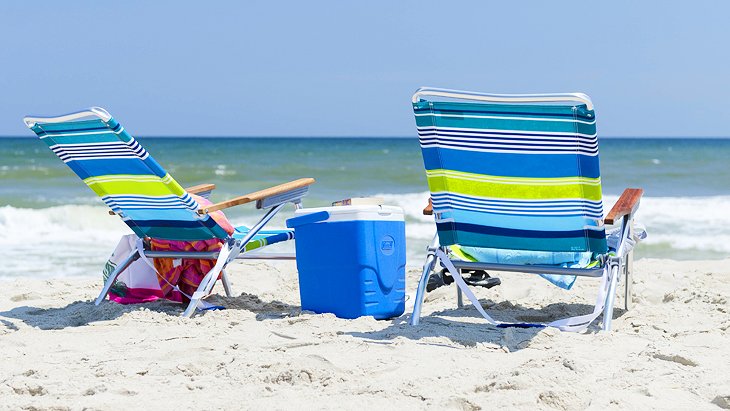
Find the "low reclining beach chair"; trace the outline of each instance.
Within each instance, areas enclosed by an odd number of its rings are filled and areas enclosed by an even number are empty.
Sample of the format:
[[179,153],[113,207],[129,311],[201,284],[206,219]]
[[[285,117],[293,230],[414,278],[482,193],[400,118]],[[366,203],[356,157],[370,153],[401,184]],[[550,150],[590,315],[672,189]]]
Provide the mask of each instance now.
[[[437,233],[428,253],[417,291],[411,325],[418,325],[428,279],[439,261],[452,276],[457,285],[458,306],[462,306],[462,291],[489,323],[498,326],[553,326],[565,331],[582,331],[603,312],[603,330],[610,330],[616,287],[620,274],[626,275],[624,301],[627,310],[631,301],[632,221],[643,191],[639,189],[626,189],[607,217],[603,218],[602,198],[595,116],[590,98],[583,93],[527,95],[496,95],[421,87],[413,96],[412,101],[431,198],[424,214],[435,215]],[[593,313],[554,321],[548,324],[508,323],[491,319],[460,275],[460,270],[488,270],[601,278],[601,284]],[[486,250],[509,250],[524,255],[545,257],[546,253],[590,253],[592,264],[576,268],[542,264],[508,264],[491,261],[471,261],[453,258],[449,249],[473,247]],[[614,250],[608,248],[604,224],[620,223],[619,239]]]
[[[141,257],[207,259],[216,260],[214,267],[202,280],[183,315],[187,317],[192,315],[204,296],[209,295],[217,279],[221,276],[226,294],[230,296],[231,292],[225,268],[234,258],[248,258],[249,251],[293,238],[293,230],[262,231],[263,226],[287,203],[292,203],[298,208],[314,179],[304,178],[202,208],[189,194],[197,194],[205,197],[216,187],[211,183],[183,189],[111,115],[103,109],[96,107],[87,110],[56,117],[25,117],[24,122],[65,163],[111,208],[110,214],[117,214],[140,239],[150,238],[186,241],[217,239],[223,240],[221,251],[212,252],[148,251],[146,242],[138,241],[138,246],[108,277],[100,294],[96,300],[96,306],[105,298],[116,279],[130,264]],[[255,202],[257,208],[266,210],[264,216],[251,228],[239,227],[231,237],[208,213],[249,202]],[[294,258],[290,256],[258,254],[263,258]]]

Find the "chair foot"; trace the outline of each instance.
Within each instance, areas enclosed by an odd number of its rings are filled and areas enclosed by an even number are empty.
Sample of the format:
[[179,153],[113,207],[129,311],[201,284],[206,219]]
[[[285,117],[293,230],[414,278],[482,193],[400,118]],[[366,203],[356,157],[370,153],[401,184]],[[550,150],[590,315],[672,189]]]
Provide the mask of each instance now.
[[111,273],[110,273],[100,293],[95,301],[95,306],[98,306],[104,299],[108,294],[111,288],[118,276],[134,262],[140,257],[139,251],[136,249]]

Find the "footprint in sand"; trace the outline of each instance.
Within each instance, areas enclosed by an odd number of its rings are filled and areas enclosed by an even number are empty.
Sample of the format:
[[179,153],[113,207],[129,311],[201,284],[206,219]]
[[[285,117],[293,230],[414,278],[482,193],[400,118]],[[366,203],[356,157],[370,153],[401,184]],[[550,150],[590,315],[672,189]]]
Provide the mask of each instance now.
[[31,300],[35,300],[40,298],[40,295],[34,292],[28,292],[30,293],[25,293],[17,295],[11,297],[10,300],[14,302],[19,302]]
[[0,328],[0,333],[3,334],[19,330],[18,326],[11,322],[6,320],[0,320],[0,324],[2,324],[3,328]]
[[15,394],[19,395],[42,396],[48,394],[47,390],[43,386],[39,385],[25,385],[21,386],[15,386],[11,387]]
[[537,400],[539,404],[542,404],[552,408],[564,410],[569,409],[568,404],[570,404],[574,398],[569,397],[576,397],[573,395],[568,395],[566,399],[566,393],[559,394],[553,391],[545,391],[540,393],[539,394]]
[[671,355],[660,353],[655,353],[651,355],[654,358],[662,360],[667,361],[678,363],[687,366],[696,367],[698,364],[694,361],[690,359],[677,354]]

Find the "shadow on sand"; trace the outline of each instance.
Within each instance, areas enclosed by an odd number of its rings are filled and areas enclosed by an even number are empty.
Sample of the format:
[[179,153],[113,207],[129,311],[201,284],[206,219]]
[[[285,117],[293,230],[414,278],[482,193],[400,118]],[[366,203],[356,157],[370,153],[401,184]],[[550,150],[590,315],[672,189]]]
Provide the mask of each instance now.
[[[342,334],[374,342],[388,343],[399,337],[418,341],[428,338],[445,338],[459,345],[473,347],[481,344],[516,351],[524,349],[543,328],[499,328],[485,324],[478,312],[471,305],[463,307],[438,311],[422,317],[420,326],[409,326],[410,314],[389,321],[390,325],[381,330],[365,332],[346,332]],[[1,322],[8,331],[18,331],[17,325],[5,319],[17,319],[30,326],[45,330],[52,330],[85,326],[96,322],[111,321],[129,313],[148,310],[174,318],[179,317],[185,307],[180,304],[164,300],[143,304],[123,305],[106,301],[97,307],[90,301],[76,301],[63,307],[45,308],[22,306],[0,313]],[[489,299],[481,299],[482,305],[490,310],[490,314],[497,320],[516,322],[548,322],[558,318],[583,314],[592,311],[593,305],[569,303],[555,303],[539,308],[528,307],[506,301],[496,303]],[[225,305],[226,309],[253,312],[257,321],[296,317],[301,315],[301,307],[278,301],[264,301],[256,295],[244,293],[238,296],[229,298],[218,295],[211,296],[207,301],[216,305]],[[589,327],[588,332],[596,333],[600,329],[600,317]],[[622,316],[626,311],[617,308],[614,312],[614,318]],[[448,345],[437,341],[422,341],[422,344]],[[198,311],[195,316],[204,316],[208,312]]]
[[[391,325],[382,330],[366,332],[350,332],[344,333],[354,337],[374,341],[389,341],[399,337],[415,340],[443,337],[457,344],[467,347],[474,347],[478,345],[485,345],[494,348],[505,348],[512,353],[528,347],[530,343],[544,328],[522,328],[514,327],[500,328],[487,324],[473,306],[465,305],[464,307],[438,311],[422,317],[419,326],[411,326],[409,323],[411,315],[407,315],[391,320]],[[490,315],[496,320],[514,322],[546,323],[561,318],[591,313],[593,309],[593,305],[572,303],[554,303],[538,308],[527,307],[507,301],[496,303],[489,299],[481,299],[482,306],[489,310]],[[588,327],[587,333],[595,333],[601,330],[602,315]],[[622,316],[626,311],[618,308],[614,310],[614,319]],[[429,344],[450,346],[436,342],[423,342]]]
[[[180,317],[185,307],[181,304],[165,300],[160,300],[149,303],[124,305],[106,301],[96,307],[93,301],[76,301],[63,307],[43,308],[28,306],[21,306],[0,313],[0,317],[19,320],[30,326],[45,330],[56,330],[71,327],[79,327],[102,321],[110,321],[132,312],[146,310],[164,314],[173,317]],[[296,316],[301,313],[301,307],[274,300],[269,302],[263,301],[256,295],[243,293],[239,296],[227,298],[215,294],[205,300],[212,304],[225,306],[227,310],[241,310],[254,312],[258,321]],[[0,321],[9,331],[17,331],[17,325],[7,320]],[[196,316],[206,315],[207,311],[197,311]]]

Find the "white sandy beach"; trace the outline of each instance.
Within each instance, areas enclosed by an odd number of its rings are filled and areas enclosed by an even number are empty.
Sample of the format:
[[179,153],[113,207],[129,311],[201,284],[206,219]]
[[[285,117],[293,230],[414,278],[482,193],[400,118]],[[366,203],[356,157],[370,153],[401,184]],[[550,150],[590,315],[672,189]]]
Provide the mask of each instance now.
[[[430,293],[424,306],[426,317],[417,329],[406,324],[408,314],[389,322],[370,319],[347,320],[300,312],[295,268],[292,262],[235,264],[231,271],[236,299],[219,299],[229,309],[200,315],[191,320],[179,318],[180,306],[168,303],[122,306],[107,302],[96,308],[91,302],[101,284],[92,280],[4,280],[0,308],[0,407],[6,409],[369,409],[647,409],[730,409],[730,261],[680,261],[643,259],[635,263],[635,308],[627,313],[617,308],[612,333],[571,334],[551,329],[497,329],[482,323],[473,308],[456,309],[453,286]],[[584,312],[595,295],[597,280],[579,280],[572,292],[561,291],[538,278],[516,274],[503,274],[503,285],[491,290],[477,290],[477,294],[497,318],[538,318],[545,313],[556,315]],[[409,271],[410,305],[418,272]]]

